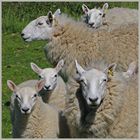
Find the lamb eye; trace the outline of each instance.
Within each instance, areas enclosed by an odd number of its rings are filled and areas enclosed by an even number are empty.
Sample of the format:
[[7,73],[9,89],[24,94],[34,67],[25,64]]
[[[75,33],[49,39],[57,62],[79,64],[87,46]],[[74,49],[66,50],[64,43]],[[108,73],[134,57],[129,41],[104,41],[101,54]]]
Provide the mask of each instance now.
[[42,78],[39,74],[39,79],[43,79]]
[[37,94],[34,94],[34,97],[37,97]]
[[57,73],[56,75],[53,76],[56,77],[57,77]]
[[99,15],[102,15],[102,13],[99,13]]
[[104,82],[108,81],[106,80],[108,79],[103,79]]
[[39,22],[38,25],[43,25],[43,23]]
[[16,97],[17,98],[19,98],[17,94]]

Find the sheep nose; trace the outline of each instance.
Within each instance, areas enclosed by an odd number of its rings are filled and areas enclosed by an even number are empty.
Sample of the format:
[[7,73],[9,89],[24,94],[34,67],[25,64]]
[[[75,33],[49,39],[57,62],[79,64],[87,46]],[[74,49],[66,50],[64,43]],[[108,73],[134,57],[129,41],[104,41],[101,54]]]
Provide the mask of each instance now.
[[28,108],[22,108],[22,112],[23,110],[25,113],[30,109]]
[[93,22],[88,24],[90,25],[91,26],[92,26],[96,23]]
[[90,102],[95,103],[98,99],[98,97],[96,98],[92,99],[94,98],[89,98]]
[[50,87],[50,84],[49,86],[45,86],[45,87],[47,91]]
[[25,34],[23,33],[21,33],[22,38]]

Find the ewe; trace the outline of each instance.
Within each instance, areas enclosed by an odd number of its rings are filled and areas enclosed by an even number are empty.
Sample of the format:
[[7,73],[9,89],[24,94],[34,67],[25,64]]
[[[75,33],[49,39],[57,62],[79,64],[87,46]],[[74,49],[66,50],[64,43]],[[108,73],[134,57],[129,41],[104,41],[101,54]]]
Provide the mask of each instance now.
[[44,88],[38,93],[41,95],[42,99],[45,103],[50,103],[48,104],[55,105],[59,110],[63,110],[65,107],[65,102],[66,90],[66,86],[62,78],[58,75],[59,71],[63,68],[64,62],[63,60],[60,60],[55,68],[45,68],[43,69],[38,66],[34,63],[31,63],[31,67],[33,71],[37,73],[39,75],[40,79],[45,79],[46,83],[45,81],[45,85]]
[[116,64],[112,64],[105,68],[104,71],[98,70],[103,68],[104,66],[103,64],[97,65],[97,70],[94,63],[94,68],[88,70],[84,70],[76,61],[76,67],[77,75],[76,80],[68,80],[68,94],[66,108],[65,113],[70,129],[71,137],[86,137],[90,138],[94,137],[103,138],[107,137],[124,138],[138,138],[138,84],[137,75],[134,76],[137,70],[136,62],[131,63],[127,71],[128,72],[116,72],[115,70]]
[[47,16],[40,17],[31,22],[24,28],[22,32],[22,36],[25,41],[29,41],[45,39],[50,41],[45,49],[46,57],[55,65],[59,60],[64,59],[65,65],[63,71],[64,75],[67,76],[71,75],[73,72],[73,67],[74,63],[73,62],[76,58],[82,65],[87,66],[91,62],[95,60],[100,60],[105,59],[109,63],[115,62],[119,64],[122,69],[126,69],[130,62],[137,60],[138,56],[138,26],[135,24],[131,24],[128,26],[122,26],[118,29],[114,29],[112,32],[108,32],[101,30],[94,32],[83,23],[75,21],[72,19],[64,15],[54,17],[50,11]]
[[110,31],[114,29],[116,29],[123,25],[127,25],[129,24],[136,23],[138,26],[138,10],[126,8],[120,8],[116,7],[111,9],[110,8],[107,12],[108,6],[109,8],[108,3],[105,3],[102,8],[103,9],[97,8],[90,9],[84,4],[82,5],[82,9],[84,13],[83,19],[84,21],[88,26],[96,29],[100,27],[100,29],[104,29]]
[[13,137],[16,138],[54,138],[58,137],[59,133],[59,114],[57,110],[47,104],[43,103],[41,98],[39,97],[38,96],[39,91],[44,87],[45,81],[43,80],[38,81],[34,86],[28,81],[26,81],[17,86],[11,81],[9,79],[7,82],[8,87],[13,91],[13,95],[11,97],[11,102],[13,103],[11,107],[12,126],[13,130]]

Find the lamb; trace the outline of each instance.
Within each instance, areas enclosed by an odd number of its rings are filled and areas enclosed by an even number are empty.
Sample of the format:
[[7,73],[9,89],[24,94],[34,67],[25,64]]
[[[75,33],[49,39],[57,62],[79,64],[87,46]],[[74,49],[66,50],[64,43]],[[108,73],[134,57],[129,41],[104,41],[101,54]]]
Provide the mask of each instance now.
[[[76,21],[64,15],[58,16],[54,18],[52,12],[49,12],[47,16],[38,18],[30,23],[24,28],[22,32],[22,36],[25,41],[32,41],[38,39],[38,40],[42,39],[42,35],[44,40],[48,40],[49,42],[45,48],[45,52],[46,56],[54,66],[59,60],[64,59],[65,65],[62,72],[64,77],[67,79],[73,72],[74,61],[75,59],[83,65],[86,66],[91,62],[95,60],[100,60],[105,59],[109,63],[115,62],[120,65],[119,68],[123,70],[127,68],[130,62],[137,60],[138,56],[138,26],[135,24],[130,24],[127,26],[122,26],[118,29],[115,29],[111,32],[107,32],[103,30],[98,31],[93,33],[94,32],[83,23]],[[39,25],[40,21],[44,24]],[[49,21],[49,25],[47,25],[48,21]],[[47,19],[47,23],[46,22]]]
[[7,83],[8,87],[12,90],[13,94],[11,98],[13,105],[12,103],[13,110],[11,110],[11,112],[13,119],[12,118],[13,136],[15,138],[57,138],[59,135],[59,115],[58,111],[54,108],[47,104],[43,103],[42,99],[38,96],[38,92],[44,87],[45,81],[46,80],[41,80],[37,82],[33,87],[32,83],[30,86],[30,81],[26,81],[17,86],[16,87],[15,83],[10,80],[8,80]]
[[126,25],[131,24],[133,23],[138,24],[138,10],[134,9],[124,8],[120,8],[116,7],[108,10],[107,12],[107,10],[109,6],[108,3],[105,3],[102,8],[103,9],[97,8],[90,9],[84,4],[82,5],[82,9],[84,13],[83,17],[82,17],[84,22],[91,27],[95,29],[104,29],[108,31],[113,31],[111,30],[116,29],[118,28],[122,25]]
[[65,113],[68,123],[70,127],[71,136],[79,138],[81,137],[92,138],[106,138],[104,137],[113,138],[138,138],[138,78],[136,73],[138,68],[135,62],[132,62],[129,66],[128,70],[125,72],[116,72],[115,68],[116,68],[115,62],[107,67],[102,71],[100,69],[104,68],[104,63],[94,63],[94,68],[86,70],[81,67],[76,60],[76,70],[77,72],[76,81],[72,79],[68,81],[67,92],[68,96],[67,97],[67,101]]
[[45,85],[44,88],[38,93],[41,95],[42,99],[45,103],[49,103],[49,104],[54,106],[58,108],[60,110],[64,110],[65,106],[66,87],[66,86],[63,80],[58,74],[61,70],[63,68],[64,62],[63,60],[60,60],[55,68],[45,68],[43,69],[38,66],[35,63],[31,63],[31,67],[33,71],[39,75],[40,79],[45,79],[46,83],[45,81]]

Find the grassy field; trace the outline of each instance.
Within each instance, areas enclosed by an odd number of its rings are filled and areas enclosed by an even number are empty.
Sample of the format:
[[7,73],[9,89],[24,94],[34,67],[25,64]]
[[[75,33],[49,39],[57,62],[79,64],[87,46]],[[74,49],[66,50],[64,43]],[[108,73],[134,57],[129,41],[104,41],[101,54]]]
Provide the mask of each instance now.
[[[52,65],[46,60],[43,50],[43,48],[46,43],[46,41],[37,41],[29,43],[25,43],[20,37],[20,33],[27,23],[37,17],[42,15],[46,15],[49,10],[55,11],[58,8],[60,8],[62,12],[67,13],[72,16],[76,18],[79,18],[82,14],[81,7],[82,3],[76,2],[64,2],[66,3],[58,2],[47,2],[43,3],[39,2],[19,2],[21,3],[13,2],[3,2],[2,5],[2,60],[2,136],[3,138],[7,138],[12,137],[11,132],[11,126],[9,108],[6,104],[9,100],[11,95],[11,92],[7,87],[6,81],[9,79],[13,80],[16,84],[18,84],[26,80],[31,79],[36,79],[37,77],[35,73],[31,70],[30,66],[30,62],[34,62],[40,66],[41,67],[48,67]],[[122,2],[116,3],[117,2],[109,3],[110,7],[126,7],[138,9],[138,4],[137,2],[133,3],[132,2],[126,3]],[[94,7],[95,5],[100,6],[104,3],[87,3],[86,1],[85,5],[86,4],[90,7]]]

